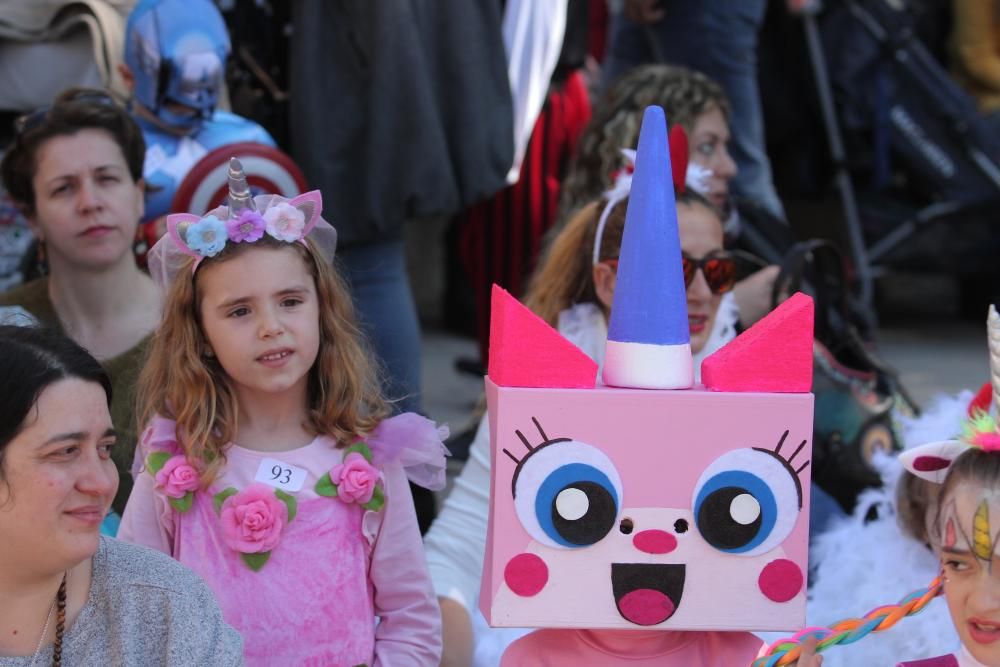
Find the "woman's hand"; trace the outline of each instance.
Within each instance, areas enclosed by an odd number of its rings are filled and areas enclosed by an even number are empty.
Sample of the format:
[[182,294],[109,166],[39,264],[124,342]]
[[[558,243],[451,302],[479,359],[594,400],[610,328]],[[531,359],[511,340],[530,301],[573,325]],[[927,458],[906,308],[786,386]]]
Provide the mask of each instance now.
[[[739,319],[742,326],[746,329],[767,314],[772,309],[772,291],[774,283],[780,271],[780,267],[776,265],[771,265],[757,271],[735,285],[733,292],[734,298],[739,310]],[[781,295],[782,300],[788,295]]]
[[824,658],[816,652],[818,641],[817,637],[810,637],[807,641],[803,642],[803,647],[799,658],[795,664],[798,667],[821,667]]
[[444,597],[438,597],[441,612],[443,649],[442,654],[441,667],[470,667],[472,663],[473,651],[473,635],[470,615],[464,606],[457,601]]

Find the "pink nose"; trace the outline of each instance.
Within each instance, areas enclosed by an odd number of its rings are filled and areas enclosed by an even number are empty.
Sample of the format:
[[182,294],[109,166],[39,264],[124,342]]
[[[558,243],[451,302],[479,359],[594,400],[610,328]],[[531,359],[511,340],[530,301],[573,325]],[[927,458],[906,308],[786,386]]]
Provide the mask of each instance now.
[[647,530],[637,533],[633,538],[633,543],[635,547],[641,551],[652,554],[664,554],[669,553],[675,549],[677,545],[677,541],[674,536],[664,531],[658,530]]

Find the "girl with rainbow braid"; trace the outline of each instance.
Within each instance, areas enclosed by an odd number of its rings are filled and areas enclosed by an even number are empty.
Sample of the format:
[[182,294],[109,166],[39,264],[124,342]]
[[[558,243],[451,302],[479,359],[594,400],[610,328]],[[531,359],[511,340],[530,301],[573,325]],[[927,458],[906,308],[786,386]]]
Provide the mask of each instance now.
[[[754,667],[767,667],[794,664],[804,667],[817,667],[823,660],[817,653],[830,645],[852,643],[873,632],[887,629],[903,618],[921,610],[937,595],[943,594],[962,647],[955,653],[919,660],[904,660],[896,667],[1000,667],[1000,429],[996,415],[981,409],[973,412],[958,438],[926,444],[900,454],[900,461],[908,471],[921,478],[940,485],[936,506],[930,516],[929,533],[941,565],[940,575],[931,585],[904,598],[900,604],[878,608],[862,618],[841,621],[828,628],[807,628],[788,641],[773,644],[767,655],[754,662]],[[988,333],[994,410],[1000,409],[1000,316],[992,305],[988,317]]]

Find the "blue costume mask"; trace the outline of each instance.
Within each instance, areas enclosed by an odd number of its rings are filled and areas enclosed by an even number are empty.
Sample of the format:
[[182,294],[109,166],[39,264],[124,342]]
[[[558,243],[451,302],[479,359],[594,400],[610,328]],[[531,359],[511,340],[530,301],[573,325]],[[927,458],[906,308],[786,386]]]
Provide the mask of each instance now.
[[[134,99],[146,107],[168,126],[191,131],[203,121],[210,118],[216,106],[220,89],[223,84],[225,61],[231,48],[225,24],[217,8],[208,0],[141,0],[129,16],[126,33],[125,62],[131,70],[135,79]],[[184,109],[168,108],[168,105],[182,105]]]

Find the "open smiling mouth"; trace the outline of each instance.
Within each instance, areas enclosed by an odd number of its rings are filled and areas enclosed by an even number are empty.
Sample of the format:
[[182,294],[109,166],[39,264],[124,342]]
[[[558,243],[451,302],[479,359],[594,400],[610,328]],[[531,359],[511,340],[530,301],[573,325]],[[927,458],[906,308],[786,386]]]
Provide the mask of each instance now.
[[616,605],[623,618],[637,625],[646,626],[656,625],[665,621],[673,615],[680,603],[685,579],[685,564],[630,564],[612,563],[612,586]]

